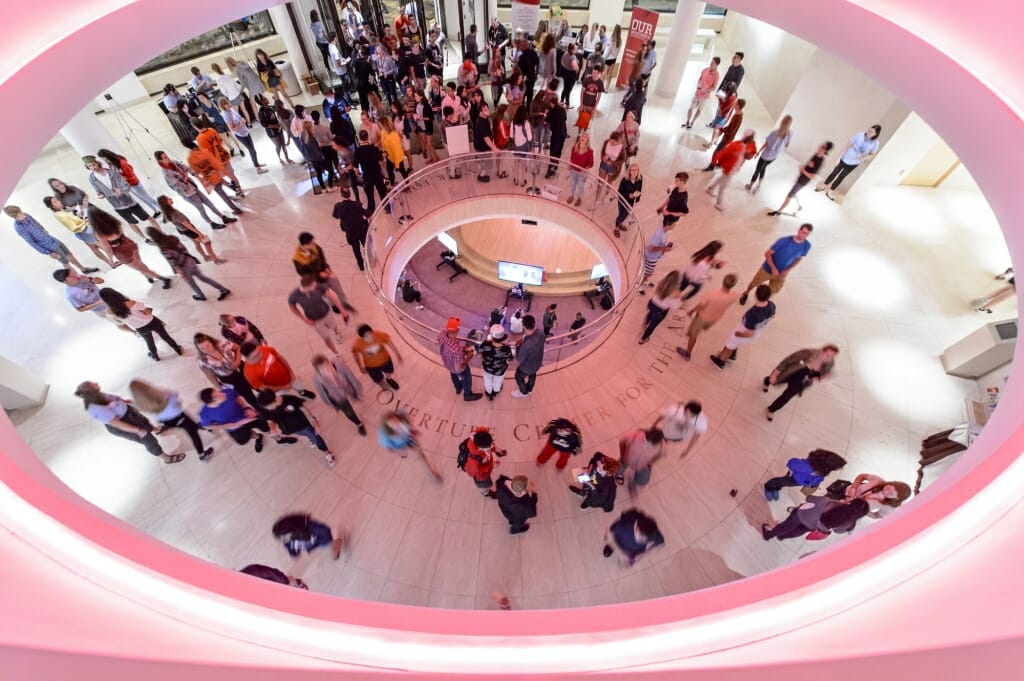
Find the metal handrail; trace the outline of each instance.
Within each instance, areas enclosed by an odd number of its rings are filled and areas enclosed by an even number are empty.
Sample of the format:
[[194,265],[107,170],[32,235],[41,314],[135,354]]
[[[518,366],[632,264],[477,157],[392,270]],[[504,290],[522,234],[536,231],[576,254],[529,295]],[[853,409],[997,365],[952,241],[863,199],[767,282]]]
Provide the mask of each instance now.
[[[533,196],[537,201],[550,201],[541,196],[541,186],[547,182],[537,178],[551,166],[563,182],[574,165],[542,154],[518,152],[485,152],[448,157],[414,172],[394,186],[370,217],[367,238],[363,248],[366,267],[365,272],[370,289],[388,317],[398,326],[431,345],[442,330],[409,315],[395,303],[395,291],[386,290],[384,278],[388,256],[413,218],[413,212],[421,215],[432,212],[450,203],[453,192],[458,197],[479,196],[482,189],[489,195]],[[559,352],[585,342],[596,348],[602,343],[593,343],[592,336],[615,328],[632,301],[641,280],[644,238],[640,223],[630,206],[619,196],[617,188],[601,179],[593,171],[582,171],[584,201],[579,206],[567,205],[600,229],[603,223],[611,229],[621,206],[625,208],[623,240],[613,242],[623,264],[620,290],[615,291],[615,304],[585,326],[576,341],[568,337],[581,332],[568,330],[549,337],[550,348]],[[526,164],[528,188],[517,186],[493,175],[489,184],[478,183],[474,177],[485,162],[493,169],[497,163],[511,175],[513,162]],[[429,190],[437,183],[444,183],[449,191],[440,195]],[[583,357],[575,352],[567,364],[558,359],[552,365],[566,366]]]

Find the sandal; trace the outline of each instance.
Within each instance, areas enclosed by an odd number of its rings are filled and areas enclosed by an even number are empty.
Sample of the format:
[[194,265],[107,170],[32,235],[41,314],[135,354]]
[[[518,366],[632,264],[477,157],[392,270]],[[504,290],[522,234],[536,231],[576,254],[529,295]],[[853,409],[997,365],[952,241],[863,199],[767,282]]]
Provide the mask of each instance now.
[[177,463],[185,459],[186,455],[183,453],[177,453],[179,454],[167,455],[168,454],[163,455],[163,459],[165,464],[172,464]]

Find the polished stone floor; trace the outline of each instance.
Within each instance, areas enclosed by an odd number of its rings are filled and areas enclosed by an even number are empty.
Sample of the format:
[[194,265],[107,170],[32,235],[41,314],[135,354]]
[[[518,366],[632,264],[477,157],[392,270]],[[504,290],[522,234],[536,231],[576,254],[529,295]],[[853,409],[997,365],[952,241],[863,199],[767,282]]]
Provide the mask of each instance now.
[[[371,389],[357,410],[373,426],[387,409],[406,405],[421,428],[423,446],[445,481],[437,486],[413,459],[401,460],[318,402],[311,405],[339,462],[332,470],[306,445],[269,446],[261,456],[218,436],[214,459],[201,464],[175,433],[162,438],[167,450],[190,451],[185,462],[167,467],[135,445],[113,438],[88,418],[71,391],[85,378],[123,395],[134,376],[181,392],[192,412],[198,408],[197,391],[206,385],[189,342],[195,331],[215,332],[217,315],[228,311],[252,317],[309,383],[311,355],[324,351],[321,341],[287,311],[285,297],[296,281],[290,260],[298,231],[314,231],[365,322],[389,328],[330,215],[335,195],[313,196],[304,169],[277,164],[269,141],[258,132],[258,148],[272,171],[258,177],[245,160],[236,164],[250,193],[241,223],[212,235],[227,264],[203,268],[236,292],[224,303],[195,303],[182,281],[163,291],[125,267],[101,274],[110,285],[151,305],[188,350],[184,358],[147,359],[142,341],[66,304],[49,274],[54,263],[27,248],[7,225],[0,233],[2,352],[52,384],[44,407],[11,415],[34,450],[69,487],[113,516],[203,560],[232,569],[262,561],[304,578],[314,590],[354,598],[451,608],[494,608],[493,592],[508,593],[515,608],[556,608],[643,599],[708,587],[782,566],[835,540],[763,542],[757,529],[799,499],[795,487],[769,505],[759,490],[762,481],[783,471],[785,460],[823,446],[849,459],[844,478],[864,471],[913,482],[921,436],[963,421],[965,397],[978,395],[976,383],[945,375],[938,358],[944,348],[992,318],[1014,315],[1007,303],[992,317],[978,317],[967,302],[993,288],[992,276],[1008,263],[996,222],[979,191],[878,188],[856,193],[838,204],[808,190],[801,218],[814,222],[813,249],[778,297],[778,315],[760,339],[723,373],[706,359],[728,335],[740,313],[736,308],[703,338],[690,364],[674,354],[684,322],[671,317],[645,346],[637,346],[644,304],[634,304],[615,334],[586,360],[541,379],[533,398],[465,404],[454,395],[445,372],[396,339],[407,360],[397,368],[398,396]],[[573,417],[583,428],[586,452],[616,452],[618,436],[632,427],[649,425],[666,402],[700,398],[710,419],[710,431],[690,457],[680,463],[677,449],[655,466],[652,484],[641,490],[637,505],[659,521],[666,547],[626,569],[600,555],[605,527],[618,515],[578,509],[578,498],[566,491],[570,473],[535,465],[539,426],[556,416]],[[676,170],[691,170],[690,214],[672,234],[678,248],[658,265],[663,274],[713,237],[725,242],[726,269],[747,281],[773,239],[796,231],[797,219],[764,217],[788,189],[801,159],[780,158],[758,196],[747,196],[738,183],[727,196],[728,210],[719,214],[705,193],[707,153],[699,149],[706,129],[680,130],[684,96],[673,103],[653,97],[645,110],[640,159],[647,187],[638,215],[652,228],[659,199]],[[458,443],[472,424],[487,424],[510,453],[497,472],[527,474],[539,488],[540,512],[527,533],[511,537],[495,503],[484,500],[454,463]],[[841,346],[835,375],[766,423],[760,378],[791,350],[828,342]],[[75,152],[56,141],[31,166],[10,201],[24,205],[89,264],[92,256],[58,226],[41,203],[49,175],[88,187]],[[276,516],[301,509],[344,529],[351,543],[339,563],[320,552],[294,563],[269,533]],[[167,191],[150,159],[155,148],[181,149],[154,105],[131,108],[153,133],[139,133],[125,148],[155,192]],[[607,96],[594,125],[594,139],[602,141],[618,120],[617,97]],[[762,138],[773,124],[749,89],[748,121]],[[143,247],[143,258],[160,271],[168,270],[156,249]],[[690,64],[684,83],[694,82],[699,65]],[[631,506],[622,488],[616,512]]]

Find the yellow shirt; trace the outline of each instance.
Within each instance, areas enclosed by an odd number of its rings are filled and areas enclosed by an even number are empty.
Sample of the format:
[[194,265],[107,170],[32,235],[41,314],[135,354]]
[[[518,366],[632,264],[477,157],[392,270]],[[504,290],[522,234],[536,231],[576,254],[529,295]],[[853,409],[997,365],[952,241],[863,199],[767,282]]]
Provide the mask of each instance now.
[[380,134],[381,144],[384,152],[393,165],[397,167],[403,162],[405,158],[404,151],[402,147],[401,138],[397,131],[387,132],[382,130]]
[[73,233],[77,234],[83,232],[88,226],[86,220],[67,211],[54,211],[54,217],[65,227]]

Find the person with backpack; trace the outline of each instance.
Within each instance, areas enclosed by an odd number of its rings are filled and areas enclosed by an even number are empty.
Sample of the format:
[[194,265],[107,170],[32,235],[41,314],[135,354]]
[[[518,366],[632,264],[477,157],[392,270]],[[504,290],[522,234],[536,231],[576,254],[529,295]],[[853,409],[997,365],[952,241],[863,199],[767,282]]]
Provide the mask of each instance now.
[[443,479],[431,466],[416,437],[418,433],[413,427],[407,414],[403,409],[384,414],[378,433],[378,441],[383,448],[399,452],[401,458],[407,458],[408,454],[406,450],[411,450],[425,467],[430,477],[438,484],[442,483]]
[[843,468],[846,464],[846,459],[831,451],[823,449],[815,449],[804,458],[792,458],[788,460],[786,466],[788,470],[785,475],[769,479],[764,484],[764,495],[767,501],[779,500],[780,496],[780,490],[785,487],[798,486],[813,488],[818,488],[829,474]]
[[583,469],[574,469],[574,473],[579,471],[576,478],[579,485],[570,485],[568,490],[583,497],[580,508],[602,508],[606,512],[611,512],[614,507],[618,484],[616,480],[616,476],[620,469],[620,462],[597,451],[592,457],[587,467]]
[[473,479],[476,486],[485,497],[496,499],[497,494],[492,476],[494,466],[500,463],[494,458],[507,456],[507,452],[497,449],[492,436],[486,427],[476,427],[470,437],[460,443],[457,458],[457,467],[462,470]]
[[867,515],[870,509],[867,501],[859,497],[847,500],[838,501],[826,496],[809,496],[804,503],[793,509],[788,517],[773,527],[766,523],[761,525],[761,534],[765,541],[776,539],[781,540],[809,535],[808,539],[823,539],[833,532],[842,533],[849,533],[855,528],[857,521]]
[[538,497],[535,485],[522,475],[511,478],[502,474],[496,481],[496,496],[499,508],[510,524],[510,534],[518,534],[529,530],[528,518],[536,517]]
[[575,423],[568,419],[560,417],[552,420],[540,431],[548,436],[548,440],[536,460],[537,465],[545,464],[557,451],[559,456],[556,465],[556,470],[563,470],[567,464],[570,455],[578,455],[582,450],[582,437],[580,429]]

